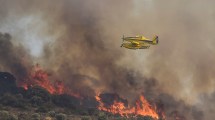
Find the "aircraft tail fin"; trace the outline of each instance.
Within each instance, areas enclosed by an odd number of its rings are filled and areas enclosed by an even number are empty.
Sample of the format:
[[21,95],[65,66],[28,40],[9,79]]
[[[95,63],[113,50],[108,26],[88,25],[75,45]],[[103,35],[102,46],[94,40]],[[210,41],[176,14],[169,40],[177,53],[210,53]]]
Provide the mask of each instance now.
[[159,41],[159,39],[157,35],[153,38],[152,44],[153,43],[155,45],[157,45]]

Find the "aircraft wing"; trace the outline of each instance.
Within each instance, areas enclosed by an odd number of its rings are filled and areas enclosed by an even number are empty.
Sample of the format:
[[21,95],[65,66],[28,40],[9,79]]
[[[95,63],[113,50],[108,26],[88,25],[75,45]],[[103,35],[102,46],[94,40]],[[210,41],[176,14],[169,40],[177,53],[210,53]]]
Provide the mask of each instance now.
[[146,37],[142,36],[142,39],[148,39]]
[[149,40],[151,40],[147,38],[143,36],[142,35],[140,41]]

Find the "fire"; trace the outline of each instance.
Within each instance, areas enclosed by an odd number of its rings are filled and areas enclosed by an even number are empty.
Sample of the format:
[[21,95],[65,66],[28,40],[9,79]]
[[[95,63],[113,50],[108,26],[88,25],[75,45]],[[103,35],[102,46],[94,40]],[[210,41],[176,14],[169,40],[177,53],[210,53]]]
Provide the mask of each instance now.
[[66,87],[62,81],[51,81],[49,78],[49,74],[41,68],[39,64],[35,64],[37,65],[33,66],[32,70],[29,76],[29,79],[24,83],[23,83],[22,87],[26,90],[27,90],[29,86],[39,86],[45,88],[49,93],[54,94],[68,94],[72,96],[74,96],[78,98],[81,96],[78,94],[76,94],[69,90],[70,89]]
[[33,69],[30,76],[31,79],[33,84],[31,85],[36,85],[40,86],[44,88],[46,88],[46,90],[48,90],[51,94],[55,93],[59,93],[58,89],[54,89],[56,88],[54,86],[48,78],[48,73],[43,70],[39,65],[38,63]]
[[[151,105],[150,104],[144,97],[143,95],[139,96],[140,97],[136,100],[136,104],[133,106],[127,105],[123,100],[121,101],[114,98],[114,102],[113,100],[111,104],[107,106],[100,96],[101,95],[98,95],[94,97],[96,98],[96,99],[99,103],[98,109],[104,111],[109,112],[113,114],[118,114],[122,116],[131,117],[129,116],[134,117],[139,115],[142,116],[150,116],[156,119],[161,118],[165,118],[164,114],[162,112],[163,110],[156,109],[156,108]],[[67,94],[73,96],[77,98],[82,98],[79,94],[75,93],[72,92],[72,90],[65,86],[65,84],[61,81],[51,81],[49,78],[49,74],[40,67],[38,63],[37,65],[34,66],[29,76],[29,80],[25,82],[22,86],[25,90],[27,90],[29,86],[40,86],[44,88],[52,94]]]
[[65,88],[64,84],[61,83],[63,82],[57,81],[51,81],[49,78],[49,74],[41,68],[39,64],[36,64],[33,68],[31,72],[29,77],[30,79],[26,84],[25,82],[25,87],[23,88],[27,89],[27,86],[33,86],[37,85],[42,87],[44,88],[52,94],[62,94],[64,92],[64,88]]
[[133,115],[138,116],[136,115],[146,116],[150,116],[157,119],[159,118],[159,116],[156,112],[156,111],[148,102],[144,97],[145,96],[140,96],[138,100],[136,101],[136,105],[134,107],[126,106],[125,105],[123,102],[119,102],[115,101],[114,102],[111,106],[107,107],[104,104],[98,94],[97,96],[95,96],[96,99],[99,103],[98,109],[104,111],[109,112],[115,114],[119,114],[119,115],[128,117],[129,115]]
[[137,100],[136,105],[136,114],[144,116],[148,115],[153,117],[154,118],[158,118],[158,115],[152,107],[144,97],[145,96],[140,96],[139,100]]

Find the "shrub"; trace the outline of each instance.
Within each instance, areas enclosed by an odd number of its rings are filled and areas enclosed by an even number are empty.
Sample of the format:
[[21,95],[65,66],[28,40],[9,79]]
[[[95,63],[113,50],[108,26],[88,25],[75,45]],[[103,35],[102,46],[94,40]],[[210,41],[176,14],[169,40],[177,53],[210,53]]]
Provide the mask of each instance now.
[[39,106],[43,104],[44,102],[41,97],[37,96],[33,96],[30,100],[30,101],[33,106]]
[[67,116],[65,114],[61,113],[60,113],[56,115],[56,119],[59,120],[66,120],[67,118]]
[[35,113],[31,115],[31,120],[40,120],[40,114],[36,113]]
[[7,119],[9,115],[9,112],[7,111],[0,111],[0,119]]
[[45,89],[41,87],[37,86],[33,86],[35,87],[30,87],[27,91],[25,96],[33,102],[33,104],[40,105],[41,105],[50,101],[51,100],[51,96],[49,92]]
[[29,117],[27,113],[23,112],[25,113],[20,113],[18,116],[18,120],[29,120],[29,118],[27,117]]
[[127,118],[123,117],[119,117],[115,118],[115,120],[127,120]]
[[18,117],[15,115],[11,114],[10,115],[8,111],[0,111],[0,120],[18,120]]
[[55,117],[56,115],[55,111],[49,111],[48,114],[50,117]]
[[137,120],[155,120],[150,116],[139,116],[138,115]]
[[1,97],[0,102],[2,105],[13,106],[15,105],[16,101],[16,97],[15,97],[12,95],[8,93],[5,94]]
[[99,110],[94,108],[89,108],[88,110],[88,114],[91,115],[98,115],[99,114]]
[[99,112],[98,116],[98,120],[108,120],[107,117],[104,112]]
[[52,120],[52,118],[50,117],[45,117],[45,119],[43,120]]
[[62,95],[54,95],[52,96],[52,100],[54,104],[61,107],[65,107],[73,109],[74,109],[78,108],[76,106],[80,104],[80,103],[78,99],[74,97],[69,95],[64,94]]
[[27,106],[26,102],[23,98],[21,94],[15,95],[8,93],[4,94],[0,99],[0,102],[2,105],[14,107],[22,108],[26,108]]
[[36,111],[36,112],[43,113],[47,113],[49,110],[50,109],[44,106],[40,106]]
[[82,109],[77,109],[76,112],[77,114],[82,115],[89,115],[88,110]]
[[89,116],[84,116],[80,119],[83,120],[91,120],[91,117]]
[[16,115],[10,114],[8,120],[18,120],[18,117]]

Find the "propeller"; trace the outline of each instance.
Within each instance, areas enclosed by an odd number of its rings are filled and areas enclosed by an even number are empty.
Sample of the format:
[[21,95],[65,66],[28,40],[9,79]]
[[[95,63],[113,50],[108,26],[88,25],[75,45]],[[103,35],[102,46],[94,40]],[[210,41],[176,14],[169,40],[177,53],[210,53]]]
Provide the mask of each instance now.
[[123,34],[122,40],[124,41],[124,37],[125,38]]

